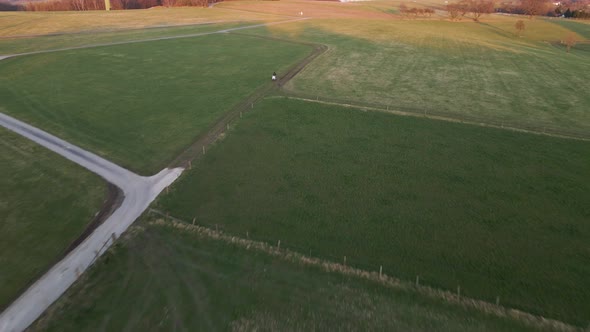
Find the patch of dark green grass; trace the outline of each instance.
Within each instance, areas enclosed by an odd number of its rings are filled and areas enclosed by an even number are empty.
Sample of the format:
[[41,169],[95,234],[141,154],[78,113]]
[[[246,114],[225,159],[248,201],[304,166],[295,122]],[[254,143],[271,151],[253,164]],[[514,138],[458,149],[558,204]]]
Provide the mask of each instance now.
[[234,105],[264,84],[270,84],[270,76],[274,70],[280,74],[311,51],[308,46],[252,37],[225,34],[60,52],[6,59],[0,62],[0,107],[7,113],[99,154],[116,163],[144,174],[156,173],[195,140],[217,119]]
[[584,326],[590,322],[590,252],[587,245],[590,227],[590,143],[410,117],[404,117],[284,99],[267,99],[243,119],[224,141],[208,152],[204,159],[187,172],[168,194],[159,199],[158,206],[172,215],[212,227],[216,225],[231,233],[268,241],[309,253],[341,262],[346,255],[348,264],[375,271],[381,264],[386,272],[410,281],[419,275],[422,282],[453,291],[460,285],[462,294],[494,302],[498,295],[502,304]]
[[[590,24],[588,24],[577,22],[573,20],[557,19],[553,19],[551,20],[547,20],[550,22],[559,25],[568,29],[578,34],[587,39],[590,39]],[[565,35],[564,38],[565,40]]]
[[68,246],[73,241],[80,235],[99,209],[106,193],[105,183],[98,177],[40,146],[4,129],[0,128],[0,209],[0,310],[17,297],[18,293],[55,262]]
[[164,226],[143,223],[130,230],[131,235],[107,254],[32,327],[30,331],[93,331],[97,330],[120,331],[193,331],[294,330],[301,331],[322,330],[477,331],[525,331],[530,329],[513,320],[496,318],[426,298],[410,291],[398,291],[336,273],[327,273],[313,267],[271,256],[265,253],[246,249]]

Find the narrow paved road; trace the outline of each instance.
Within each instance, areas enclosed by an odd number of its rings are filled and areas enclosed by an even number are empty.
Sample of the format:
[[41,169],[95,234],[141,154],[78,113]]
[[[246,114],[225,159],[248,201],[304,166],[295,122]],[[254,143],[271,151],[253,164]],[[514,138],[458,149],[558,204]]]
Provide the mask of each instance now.
[[94,261],[108,249],[115,239],[119,237],[141,214],[158,195],[165,188],[173,182],[182,172],[184,168],[166,169],[151,177],[142,177],[89,152],[68,143],[50,134],[4,114],[0,112],[0,125],[25,137],[57,153],[97,174],[121,189],[124,195],[124,199],[120,207],[106,220],[85,240],[62,260],[54,266],[15,301],[0,315],[0,332],[23,331],[41,315],[49,306],[63,294]]

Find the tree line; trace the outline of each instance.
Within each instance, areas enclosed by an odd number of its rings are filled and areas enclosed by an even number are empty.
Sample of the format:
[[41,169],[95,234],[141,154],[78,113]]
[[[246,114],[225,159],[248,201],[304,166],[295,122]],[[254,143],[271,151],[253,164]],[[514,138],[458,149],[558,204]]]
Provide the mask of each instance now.
[[586,19],[590,18],[590,0],[566,0],[562,1],[554,0],[522,0],[518,3],[508,2],[501,2],[496,9],[496,12],[525,15],[530,17],[537,16],[562,17],[581,19]]
[[[0,11],[77,11],[100,10],[105,10],[105,0],[64,0],[32,1],[22,4],[13,4],[0,1]],[[111,9],[117,10],[132,9],[144,9],[159,6],[169,7],[190,6],[206,7],[218,0],[110,0],[111,5]]]

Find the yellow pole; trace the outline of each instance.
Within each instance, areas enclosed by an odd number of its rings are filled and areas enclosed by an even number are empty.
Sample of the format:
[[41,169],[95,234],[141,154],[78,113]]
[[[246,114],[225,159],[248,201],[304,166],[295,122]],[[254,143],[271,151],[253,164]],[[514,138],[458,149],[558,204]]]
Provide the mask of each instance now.
[[111,7],[110,0],[104,0],[105,2],[105,9],[106,11],[110,11]]

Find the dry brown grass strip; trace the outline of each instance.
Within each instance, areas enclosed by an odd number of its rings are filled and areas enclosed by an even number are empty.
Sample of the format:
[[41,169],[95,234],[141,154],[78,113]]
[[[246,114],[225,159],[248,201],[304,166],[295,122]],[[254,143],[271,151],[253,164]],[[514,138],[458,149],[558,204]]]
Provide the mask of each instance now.
[[164,226],[192,233],[204,238],[218,240],[250,250],[255,250],[289,261],[309,266],[318,267],[324,271],[369,280],[385,286],[406,291],[413,291],[428,297],[442,300],[467,309],[474,309],[487,314],[499,317],[514,319],[532,327],[546,330],[561,331],[583,331],[583,330],[563,322],[534,315],[529,313],[479,300],[457,295],[451,292],[422,285],[417,286],[413,283],[409,282],[384,274],[379,275],[379,272],[367,271],[336,263],[318,258],[306,256],[288,249],[281,249],[263,242],[255,241],[225,234],[221,231],[217,231],[203,226],[189,224],[179,219],[164,215],[159,211],[153,209],[149,211],[166,218],[149,222],[149,225]]

